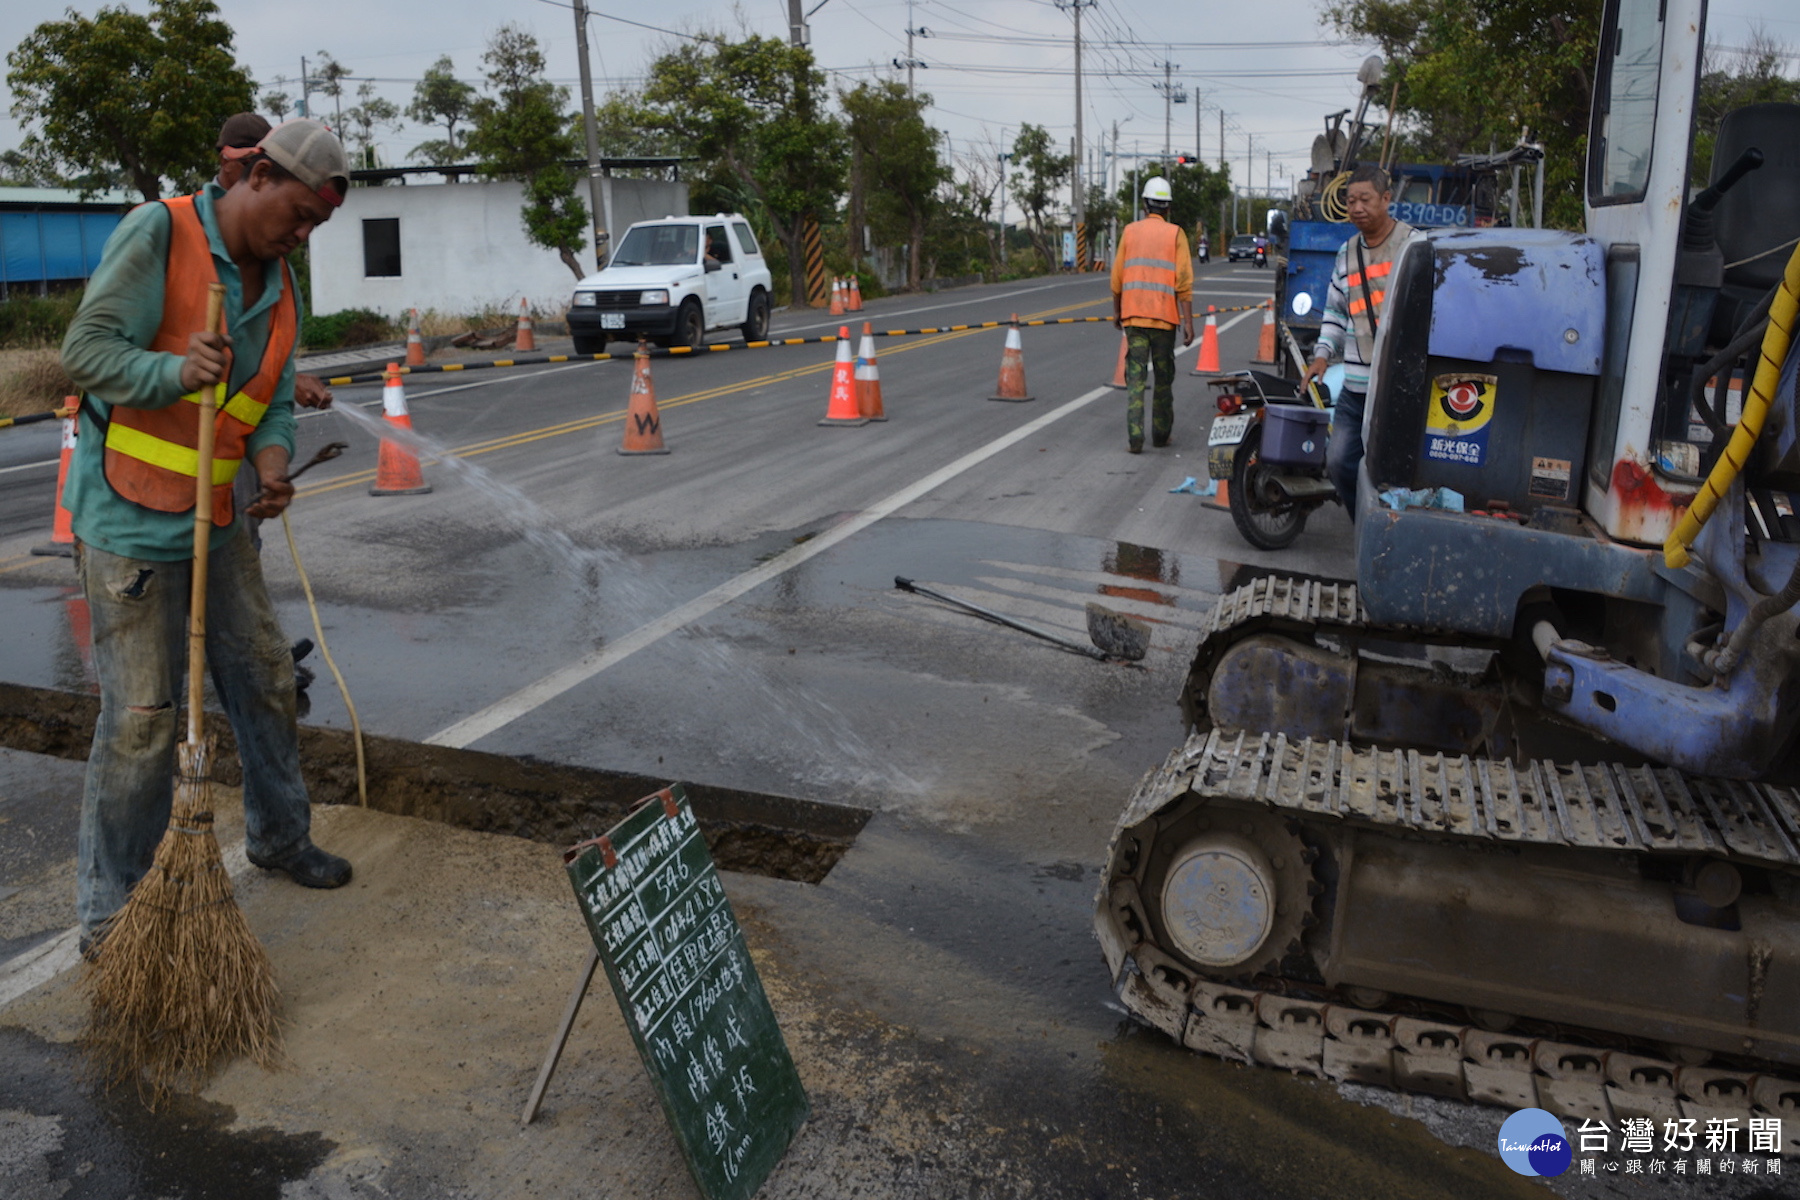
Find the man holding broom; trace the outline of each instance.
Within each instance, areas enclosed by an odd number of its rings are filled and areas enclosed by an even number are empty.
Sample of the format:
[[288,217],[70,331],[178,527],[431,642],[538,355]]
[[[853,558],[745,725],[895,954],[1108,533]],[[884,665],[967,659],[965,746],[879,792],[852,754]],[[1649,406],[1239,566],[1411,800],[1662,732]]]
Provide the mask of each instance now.
[[[310,809],[299,766],[293,665],[241,517],[274,518],[290,504],[295,488],[285,479],[293,447],[294,355],[299,321],[298,299],[284,259],[340,206],[348,186],[349,163],[339,140],[319,122],[301,119],[276,127],[262,140],[229,190],[213,182],[195,196],[142,205],[127,216],[110,239],[61,350],[66,372],[85,392],[77,448],[64,494],[77,537],[77,567],[91,610],[102,706],[87,770],[79,839],[78,911],[87,953],[148,869],[169,821],[195,534],[199,392],[225,382],[215,429],[210,548],[205,609],[205,655],[214,686],[234,730],[242,765],[247,850],[251,862],[313,888],[348,883],[351,864],[312,845]],[[239,466],[256,471],[262,497],[238,513],[231,488]],[[207,332],[207,292],[214,282],[224,287],[224,333]]]

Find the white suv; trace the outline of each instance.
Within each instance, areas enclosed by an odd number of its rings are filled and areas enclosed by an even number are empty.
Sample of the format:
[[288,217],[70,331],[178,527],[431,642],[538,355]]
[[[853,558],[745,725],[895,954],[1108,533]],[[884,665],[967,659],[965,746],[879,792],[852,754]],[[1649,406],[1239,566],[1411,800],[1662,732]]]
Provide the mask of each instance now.
[[576,354],[604,353],[608,341],[634,341],[642,334],[660,346],[702,347],[708,330],[737,328],[748,343],[767,338],[770,316],[770,273],[747,219],[735,213],[702,217],[672,217],[634,224],[626,231],[606,268],[579,281],[567,316]]

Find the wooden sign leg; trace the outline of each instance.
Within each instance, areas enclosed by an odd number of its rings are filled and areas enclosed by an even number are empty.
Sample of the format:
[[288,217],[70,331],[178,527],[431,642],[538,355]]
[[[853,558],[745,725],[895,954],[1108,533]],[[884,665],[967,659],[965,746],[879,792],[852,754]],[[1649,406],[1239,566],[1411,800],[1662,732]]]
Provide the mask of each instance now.
[[571,994],[559,1027],[554,1035],[522,1116],[522,1127],[528,1126],[534,1118],[563,1050],[599,962],[598,949],[590,949],[586,962],[579,979]]

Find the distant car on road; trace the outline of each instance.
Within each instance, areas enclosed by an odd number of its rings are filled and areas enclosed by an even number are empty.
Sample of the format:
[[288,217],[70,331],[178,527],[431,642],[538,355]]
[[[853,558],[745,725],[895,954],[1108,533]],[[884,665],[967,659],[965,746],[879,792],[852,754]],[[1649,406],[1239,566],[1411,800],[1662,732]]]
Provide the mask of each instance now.
[[757,240],[744,216],[720,213],[712,216],[672,217],[633,224],[626,232],[605,269],[578,282],[567,318],[576,354],[603,353],[609,341],[634,341],[642,334],[659,346],[703,347],[708,331],[736,328],[748,342],[766,339],[769,325],[771,277]]
[[1252,235],[1239,235],[1231,238],[1228,247],[1228,260],[1233,263],[1241,259],[1250,259],[1254,257],[1256,238]]

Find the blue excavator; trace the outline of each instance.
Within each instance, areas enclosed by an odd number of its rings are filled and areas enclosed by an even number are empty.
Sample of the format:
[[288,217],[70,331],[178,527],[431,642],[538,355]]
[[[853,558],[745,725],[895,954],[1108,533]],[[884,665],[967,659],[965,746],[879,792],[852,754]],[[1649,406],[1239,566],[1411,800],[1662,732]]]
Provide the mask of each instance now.
[[1136,1015],[1196,1051],[1314,1075],[1588,1119],[1737,1118],[1800,1153],[1800,519],[1800,336],[1800,104],[1756,104],[1727,114],[1716,129],[1710,171],[1690,178],[1707,0],[1605,0],[1584,179],[1586,233],[1510,228],[1429,231],[1398,261],[1375,353],[1356,516],[1357,581],[1259,576],[1224,594],[1205,625],[1183,696],[1192,736],[1143,778],[1118,821],[1096,902],[1096,931],[1119,996]]

